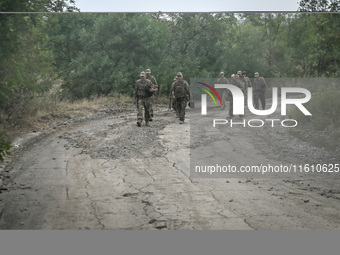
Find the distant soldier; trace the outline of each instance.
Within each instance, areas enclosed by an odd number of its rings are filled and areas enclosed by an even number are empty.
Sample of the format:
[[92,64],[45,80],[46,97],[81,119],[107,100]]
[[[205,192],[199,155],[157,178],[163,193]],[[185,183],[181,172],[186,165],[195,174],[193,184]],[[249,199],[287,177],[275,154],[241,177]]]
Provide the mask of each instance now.
[[170,88],[170,92],[169,97],[170,101],[169,108],[171,108],[175,111],[176,115],[176,118],[179,118],[179,114],[177,110],[176,103],[176,101],[174,100],[172,95],[171,92],[172,89],[174,84],[177,80],[177,76],[175,76],[173,80],[173,82]]
[[236,79],[237,77],[238,82],[240,85],[243,92],[245,93],[246,85],[246,81],[242,74],[242,71],[238,71],[237,74]]
[[174,82],[171,87],[170,92],[176,102],[176,105],[177,111],[179,115],[180,120],[180,124],[183,124],[185,119],[185,109],[188,101],[190,101],[190,92],[189,85],[184,79],[183,81],[183,76],[181,72],[177,72],[177,81]]
[[259,109],[259,100],[261,101],[261,105],[263,110],[264,110],[266,105],[265,96],[267,85],[265,79],[262,77],[260,77],[258,72],[257,71],[254,75],[255,77],[253,86],[254,100],[254,105],[255,109]]
[[[227,90],[225,89],[218,89],[219,94],[221,97],[222,103],[221,110],[225,109],[226,105]],[[225,76],[224,72],[220,72],[220,77],[217,81],[216,84],[229,84],[229,82],[227,78]]]
[[[152,82],[154,90],[154,93],[152,94],[159,94],[159,90],[157,82],[155,77],[151,75],[151,71],[150,69],[146,69],[146,79],[150,80]],[[150,121],[152,121],[154,116],[153,111],[154,99],[154,95],[152,95],[150,102]]]
[[252,87],[251,81],[250,81],[249,77],[247,77],[246,71],[243,71],[242,74],[243,78],[245,82],[245,88],[244,93],[245,91],[244,95],[245,101],[245,105],[247,105],[248,91],[248,87]]
[[138,109],[137,118],[137,126],[139,126],[140,127],[143,121],[143,113],[142,111],[144,106],[144,117],[146,124],[146,126],[149,126],[150,114],[149,109],[150,111],[150,100],[154,90],[153,85],[150,80],[148,80],[147,81],[145,72],[141,72],[140,75],[140,79],[136,81],[135,85],[134,96],[135,100],[134,103],[137,103],[137,111]]
[[[231,84],[236,86],[242,90],[244,89],[243,85],[239,80],[240,78],[236,76],[238,75],[232,74],[231,77]],[[233,118],[234,117],[233,112],[233,97],[231,92],[230,89],[228,94],[229,104],[229,118]],[[238,115],[241,117],[242,117],[242,115]]]

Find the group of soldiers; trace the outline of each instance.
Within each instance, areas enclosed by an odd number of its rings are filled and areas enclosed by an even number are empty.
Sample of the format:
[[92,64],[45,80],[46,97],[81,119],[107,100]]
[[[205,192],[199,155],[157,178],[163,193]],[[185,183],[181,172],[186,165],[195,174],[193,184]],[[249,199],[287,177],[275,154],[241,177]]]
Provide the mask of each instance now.
[[[145,121],[145,125],[148,126],[150,125],[150,121],[152,121],[154,116],[153,111],[154,95],[159,93],[159,87],[155,77],[151,75],[151,70],[146,68],[146,72],[140,72],[140,79],[136,81],[135,85],[134,96],[134,103],[137,104],[137,126],[141,126],[143,122],[143,118]],[[185,110],[186,106],[190,99],[190,92],[189,85],[187,81],[183,80],[183,76],[181,72],[178,72],[171,86],[170,91],[170,98],[173,103],[173,108],[176,112],[176,116],[181,121],[178,123],[183,124],[185,119]],[[144,119],[143,116],[143,107],[144,109]]]
[[[261,103],[262,109],[265,109],[265,94],[267,89],[267,85],[265,79],[259,75],[258,71],[254,73],[254,83],[253,85],[247,75],[246,71],[238,71],[236,75],[231,73],[231,78],[230,83],[223,72],[220,73],[220,77],[215,84],[231,84],[236,86],[242,90],[244,94],[245,104],[247,104],[247,100],[248,94],[247,96],[248,87],[253,87],[253,101],[255,109],[259,109],[259,100]],[[226,105],[226,101],[229,101],[229,118],[234,117],[233,112],[233,99],[232,95],[230,91],[226,89],[219,89],[219,94],[221,95],[221,99],[222,103],[221,110],[225,109]]]
[[[151,75],[151,70],[149,69],[140,73],[140,79],[136,81],[135,85],[134,96],[135,100],[134,103],[137,104],[137,126],[141,127],[143,120],[145,120],[145,125],[148,126],[153,119],[154,115],[153,111],[154,95],[159,95],[159,85],[158,85],[155,77]],[[253,87],[253,101],[255,109],[259,109],[259,101],[261,101],[262,109],[265,109],[265,95],[267,87],[266,80],[257,73],[256,71],[254,75],[255,78],[253,84],[252,84],[245,71],[238,71],[236,75],[232,73],[230,82],[225,76],[224,72],[221,72],[219,78],[216,83],[219,84],[231,84],[236,86],[243,91],[246,105],[247,103],[247,95],[248,87]],[[179,71],[174,79],[170,89],[170,104],[176,113],[176,117],[180,120],[179,124],[183,124],[185,120],[185,110],[187,103],[191,104],[190,100],[192,97],[190,91],[188,82],[183,79],[183,74]],[[219,89],[219,94],[221,95],[222,105],[221,110],[225,109],[226,105],[226,101],[229,101],[229,118],[233,118],[233,98],[230,91],[226,89]],[[143,117],[143,107],[144,108],[144,119]]]

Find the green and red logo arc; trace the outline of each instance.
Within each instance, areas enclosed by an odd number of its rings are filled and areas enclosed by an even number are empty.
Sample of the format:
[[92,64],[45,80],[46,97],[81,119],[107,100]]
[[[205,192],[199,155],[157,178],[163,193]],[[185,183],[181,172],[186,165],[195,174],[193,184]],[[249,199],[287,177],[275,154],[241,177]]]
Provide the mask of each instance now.
[[[197,82],[197,83],[207,87],[208,88],[212,91],[214,92],[214,93],[217,97],[218,98],[221,105],[222,107],[222,102],[220,97],[215,89],[211,86],[207,84],[201,82]],[[206,89],[202,88],[199,88],[208,94],[213,100],[215,104],[216,105],[217,105],[216,101],[214,97],[211,93],[211,92]]]

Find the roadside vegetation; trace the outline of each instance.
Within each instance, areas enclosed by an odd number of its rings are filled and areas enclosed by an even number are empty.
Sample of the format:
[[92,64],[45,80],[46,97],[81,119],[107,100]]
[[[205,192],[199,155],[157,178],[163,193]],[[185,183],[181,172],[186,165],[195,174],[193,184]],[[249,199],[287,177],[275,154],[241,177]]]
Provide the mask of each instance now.
[[304,116],[301,111],[295,107],[290,112],[290,116],[298,121],[298,127],[291,132],[303,140],[308,141],[317,146],[326,148],[326,149],[340,153],[340,99],[340,89],[328,88],[326,89],[318,90],[314,95],[313,93],[311,100],[304,105],[312,114],[312,116]]

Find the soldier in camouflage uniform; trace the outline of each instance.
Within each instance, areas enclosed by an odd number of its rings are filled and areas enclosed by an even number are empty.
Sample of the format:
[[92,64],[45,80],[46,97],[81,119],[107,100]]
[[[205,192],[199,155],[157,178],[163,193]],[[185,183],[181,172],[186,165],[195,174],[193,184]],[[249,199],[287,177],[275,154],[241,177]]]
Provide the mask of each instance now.
[[189,85],[184,79],[183,81],[183,76],[181,72],[177,72],[177,81],[174,82],[171,87],[170,92],[176,102],[177,111],[179,115],[180,120],[180,124],[183,124],[185,119],[185,110],[187,103],[190,99],[190,92]]
[[255,77],[253,86],[254,100],[254,105],[255,109],[259,109],[259,100],[261,101],[261,105],[263,110],[264,110],[266,105],[265,96],[267,85],[265,79],[262,77],[260,77],[258,72],[257,71],[254,75]]
[[174,110],[176,114],[176,118],[179,118],[179,114],[177,110],[176,103],[176,102],[173,98],[172,94],[171,93],[171,89],[175,81],[176,83],[177,79],[177,76],[175,76],[173,80],[173,82],[170,88],[170,91],[169,98],[171,102],[171,106],[173,110]]
[[155,77],[151,75],[151,71],[150,69],[146,69],[146,79],[150,80],[152,82],[154,90],[154,92],[150,100],[150,121],[152,121],[154,116],[153,111],[153,107],[155,99],[154,96],[155,98],[154,94],[159,94],[159,90],[157,82]]
[[248,91],[248,87],[252,87],[251,81],[250,80],[248,76],[247,78],[246,71],[243,71],[242,74],[243,78],[245,82],[244,99],[245,97],[245,105],[247,105]]
[[[227,93],[228,93],[226,89],[218,89],[218,93],[221,97],[222,103],[221,110],[225,109],[226,105],[226,101]],[[217,81],[216,84],[229,84],[229,82],[227,78],[225,76],[224,72],[220,72],[220,77]]]
[[246,93],[245,89],[246,91],[246,81],[242,74],[242,71],[238,71],[237,74],[236,79],[237,77],[238,82],[241,86],[241,87],[244,94]]
[[[231,77],[231,84],[236,86],[242,90],[242,91],[244,90],[243,83],[240,82],[240,78],[236,76],[238,75],[232,74]],[[229,118],[233,118],[234,117],[233,112],[233,97],[231,92],[230,89],[228,94],[229,104]],[[241,117],[242,117],[242,115],[238,115]]]
[[143,106],[144,108],[144,117],[146,124],[146,126],[149,126],[150,114],[149,109],[150,111],[150,100],[154,90],[151,81],[146,79],[146,75],[145,72],[141,72],[140,75],[140,79],[136,81],[135,85],[134,96],[135,99],[134,103],[137,103],[137,111],[138,109],[137,118],[137,126],[139,126],[140,127],[143,121]]

